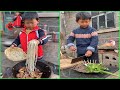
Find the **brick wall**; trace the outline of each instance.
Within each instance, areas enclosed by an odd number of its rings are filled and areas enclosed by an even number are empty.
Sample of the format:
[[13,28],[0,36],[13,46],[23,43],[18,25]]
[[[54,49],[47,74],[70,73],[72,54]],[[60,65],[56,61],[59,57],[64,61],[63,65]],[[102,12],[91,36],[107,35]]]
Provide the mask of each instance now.
[[111,32],[99,34],[99,45],[106,43],[109,39],[110,41],[110,38],[114,40],[115,40],[117,49],[118,47],[118,31],[114,32]]
[[47,31],[49,29],[51,31],[56,31],[57,33],[59,24],[59,18],[53,18],[55,17],[51,18],[40,18],[40,23],[38,24],[42,27],[40,28],[44,28],[45,23],[47,25],[47,29],[46,27]]

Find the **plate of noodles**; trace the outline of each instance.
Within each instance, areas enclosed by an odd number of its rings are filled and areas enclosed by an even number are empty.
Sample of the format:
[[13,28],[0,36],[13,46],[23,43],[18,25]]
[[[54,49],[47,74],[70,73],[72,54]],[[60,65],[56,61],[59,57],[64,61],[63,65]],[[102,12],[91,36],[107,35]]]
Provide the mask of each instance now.
[[26,59],[27,55],[26,54],[21,48],[17,47],[10,47],[6,49],[4,53],[5,53],[6,57],[10,60],[15,61],[21,61]]

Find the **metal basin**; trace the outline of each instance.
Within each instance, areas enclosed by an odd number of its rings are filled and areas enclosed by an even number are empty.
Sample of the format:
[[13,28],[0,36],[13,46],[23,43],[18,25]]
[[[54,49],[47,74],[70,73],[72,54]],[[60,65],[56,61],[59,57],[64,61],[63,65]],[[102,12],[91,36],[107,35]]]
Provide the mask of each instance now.
[[[50,67],[48,67],[50,66],[45,63],[41,62],[38,61],[36,64],[36,68],[37,68],[42,72],[44,73],[42,74],[41,78],[49,78],[50,77],[52,72]],[[25,62],[27,61],[23,61],[18,63],[14,66],[13,67],[12,69],[13,77],[17,78],[16,75],[18,72],[20,68],[25,67]]]

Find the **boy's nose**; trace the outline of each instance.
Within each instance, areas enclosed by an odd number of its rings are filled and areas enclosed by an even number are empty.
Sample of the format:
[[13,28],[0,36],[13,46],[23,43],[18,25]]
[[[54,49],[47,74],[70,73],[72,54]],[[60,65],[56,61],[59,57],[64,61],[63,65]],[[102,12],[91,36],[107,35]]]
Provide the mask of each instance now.
[[32,24],[29,24],[29,27],[32,28],[33,27]]
[[83,24],[84,25],[86,25],[85,21]]

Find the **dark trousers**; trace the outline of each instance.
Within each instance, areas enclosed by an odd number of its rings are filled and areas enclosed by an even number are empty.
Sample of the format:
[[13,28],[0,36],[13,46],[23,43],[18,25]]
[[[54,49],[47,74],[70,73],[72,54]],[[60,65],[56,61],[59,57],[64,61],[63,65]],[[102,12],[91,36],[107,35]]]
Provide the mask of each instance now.
[[[90,57],[86,57],[85,55],[84,59],[85,61],[89,61],[89,62],[93,63],[93,59],[94,60],[96,60],[96,63],[99,63],[99,58],[98,53],[93,53]],[[78,54],[77,57],[83,56],[85,54]],[[94,62],[95,62],[95,61],[94,61]]]

